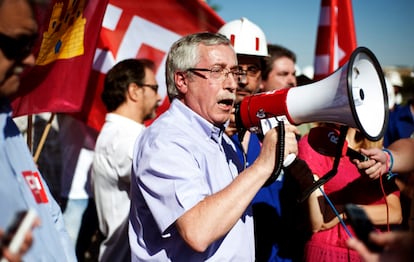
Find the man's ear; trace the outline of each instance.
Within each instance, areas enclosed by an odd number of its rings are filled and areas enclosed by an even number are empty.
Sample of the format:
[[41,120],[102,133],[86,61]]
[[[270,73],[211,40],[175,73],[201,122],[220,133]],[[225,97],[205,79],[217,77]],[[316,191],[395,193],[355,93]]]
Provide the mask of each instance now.
[[185,74],[187,74],[184,72],[176,72],[174,75],[175,84],[177,88],[180,92],[180,93],[184,94],[187,92],[188,88],[188,79]]
[[261,80],[259,86],[258,85],[258,90],[256,90],[260,92],[264,91],[264,82],[265,81]]
[[127,99],[129,99],[136,102],[137,101],[138,101],[140,96],[143,91],[143,88],[139,87],[136,83],[131,83],[128,85],[127,92]]

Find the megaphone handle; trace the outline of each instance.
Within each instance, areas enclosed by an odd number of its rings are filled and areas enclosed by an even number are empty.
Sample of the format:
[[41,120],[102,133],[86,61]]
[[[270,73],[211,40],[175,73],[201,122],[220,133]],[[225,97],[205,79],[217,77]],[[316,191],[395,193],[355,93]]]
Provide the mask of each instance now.
[[283,120],[277,120],[278,124],[276,128],[278,129],[278,142],[276,145],[276,151],[275,149],[276,155],[276,159],[274,169],[271,175],[268,179],[263,186],[265,187],[273,183],[277,179],[281,172],[283,166],[284,158],[285,137],[285,133],[284,124]]
[[318,188],[323,185],[327,182],[334,176],[336,175],[337,171],[337,169],[332,169],[320,179],[314,182],[314,184],[310,187],[305,190],[301,193],[299,199],[298,197],[298,202],[302,202],[308,198],[310,194]]
[[295,159],[296,159],[296,155],[294,153],[290,153],[285,159],[283,162],[283,167],[287,167],[291,164],[292,164]]

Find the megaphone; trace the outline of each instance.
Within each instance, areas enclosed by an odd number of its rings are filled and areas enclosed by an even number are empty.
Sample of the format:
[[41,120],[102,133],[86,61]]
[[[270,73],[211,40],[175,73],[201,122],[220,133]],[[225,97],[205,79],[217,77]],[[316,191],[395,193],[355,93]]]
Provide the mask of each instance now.
[[236,123],[238,127],[257,133],[261,132],[261,120],[269,118],[283,116],[291,123],[296,125],[313,122],[329,122],[356,128],[370,140],[377,141],[383,137],[387,123],[389,114],[387,92],[384,75],[378,61],[373,53],[367,47],[358,47],[351,55],[349,61],[326,78],[312,84],[279,90],[255,94],[244,98],[236,107]]

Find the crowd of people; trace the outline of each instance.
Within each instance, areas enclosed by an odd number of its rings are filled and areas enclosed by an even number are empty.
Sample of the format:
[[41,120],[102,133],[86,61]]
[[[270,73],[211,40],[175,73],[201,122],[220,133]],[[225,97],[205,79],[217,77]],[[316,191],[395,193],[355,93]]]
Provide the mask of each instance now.
[[[183,36],[172,45],[167,55],[165,71],[169,108],[147,127],[144,122],[156,117],[156,109],[161,101],[153,62],[146,59],[126,59],[115,64],[106,75],[101,98],[107,110],[104,126],[99,132],[83,129],[66,144],[64,168],[70,181],[82,178],[81,187],[88,186],[91,190],[75,192],[75,188],[66,188],[59,201],[52,194],[12,117],[11,98],[18,91],[20,75],[24,68],[34,66],[35,58],[31,50],[39,30],[32,9],[35,0],[0,0],[0,156],[3,182],[0,186],[0,222],[1,258],[7,261],[84,261],[83,252],[97,230],[99,234],[95,260],[100,261],[411,261],[414,257],[414,206],[401,205],[400,196],[414,197],[414,189],[409,182],[413,171],[414,131],[394,132],[392,126],[387,127],[387,141],[370,141],[354,128],[345,129],[347,146],[366,155],[369,160],[363,161],[342,155],[338,158],[322,154],[313,149],[308,135],[287,122],[264,133],[255,133],[241,128],[235,107],[246,97],[261,92],[271,92],[300,85],[296,75],[296,54],[286,47],[267,43],[265,34],[256,24],[244,17],[226,23],[216,32],[201,32]],[[371,250],[365,241],[359,240],[344,211],[345,204],[357,204],[368,216],[375,228],[368,240],[382,247],[382,251]],[[23,211],[36,215],[22,235],[11,225]],[[335,176],[299,202],[298,197],[322,178],[336,164],[338,169]],[[86,214],[91,208],[94,219],[86,238],[80,236]],[[333,123],[315,123],[314,128],[330,128],[333,132],[344,129]],[[407,119],[396,113],[390,115],[390,125]],[[60,123],[75,127],[73,119],[61,116]]]

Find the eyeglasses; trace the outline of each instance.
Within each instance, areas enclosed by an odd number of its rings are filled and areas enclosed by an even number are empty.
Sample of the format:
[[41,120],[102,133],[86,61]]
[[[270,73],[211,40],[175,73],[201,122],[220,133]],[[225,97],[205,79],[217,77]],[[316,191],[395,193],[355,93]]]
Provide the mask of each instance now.
[[35,43],[37,38],[37,34],[29,35],[22,35],[17,38],[13,38],[4,34],[0,33],[0,48],[7,59],[17,61],[21,61],[29,56]]
[[205,79],[209,79],[204,75],[199,73],[196,71],[209,72],[210,78],[223,81],[228,78],[229,74],[232,74],[234,80],[238,82],[238,77],[242,74],[239,67],[233,67],[229,69],[221,66],[214,66],[210,69],[204,68],[190,68],[186,70],[196,75]]
[[157,85],[145,84],[140,84],[138,83],[139,86],[148,87],[150,88],[156,92],[158,92],[158,87],[160,87],[156,84]]
[[251,65],[249,66],[248,66],[246,70],[242,69],[242,67],[239,68],[241,69],[239,69],[241,73],[241,74],[253,77],[256,77],[261,70],[260,68],[255,65]]

